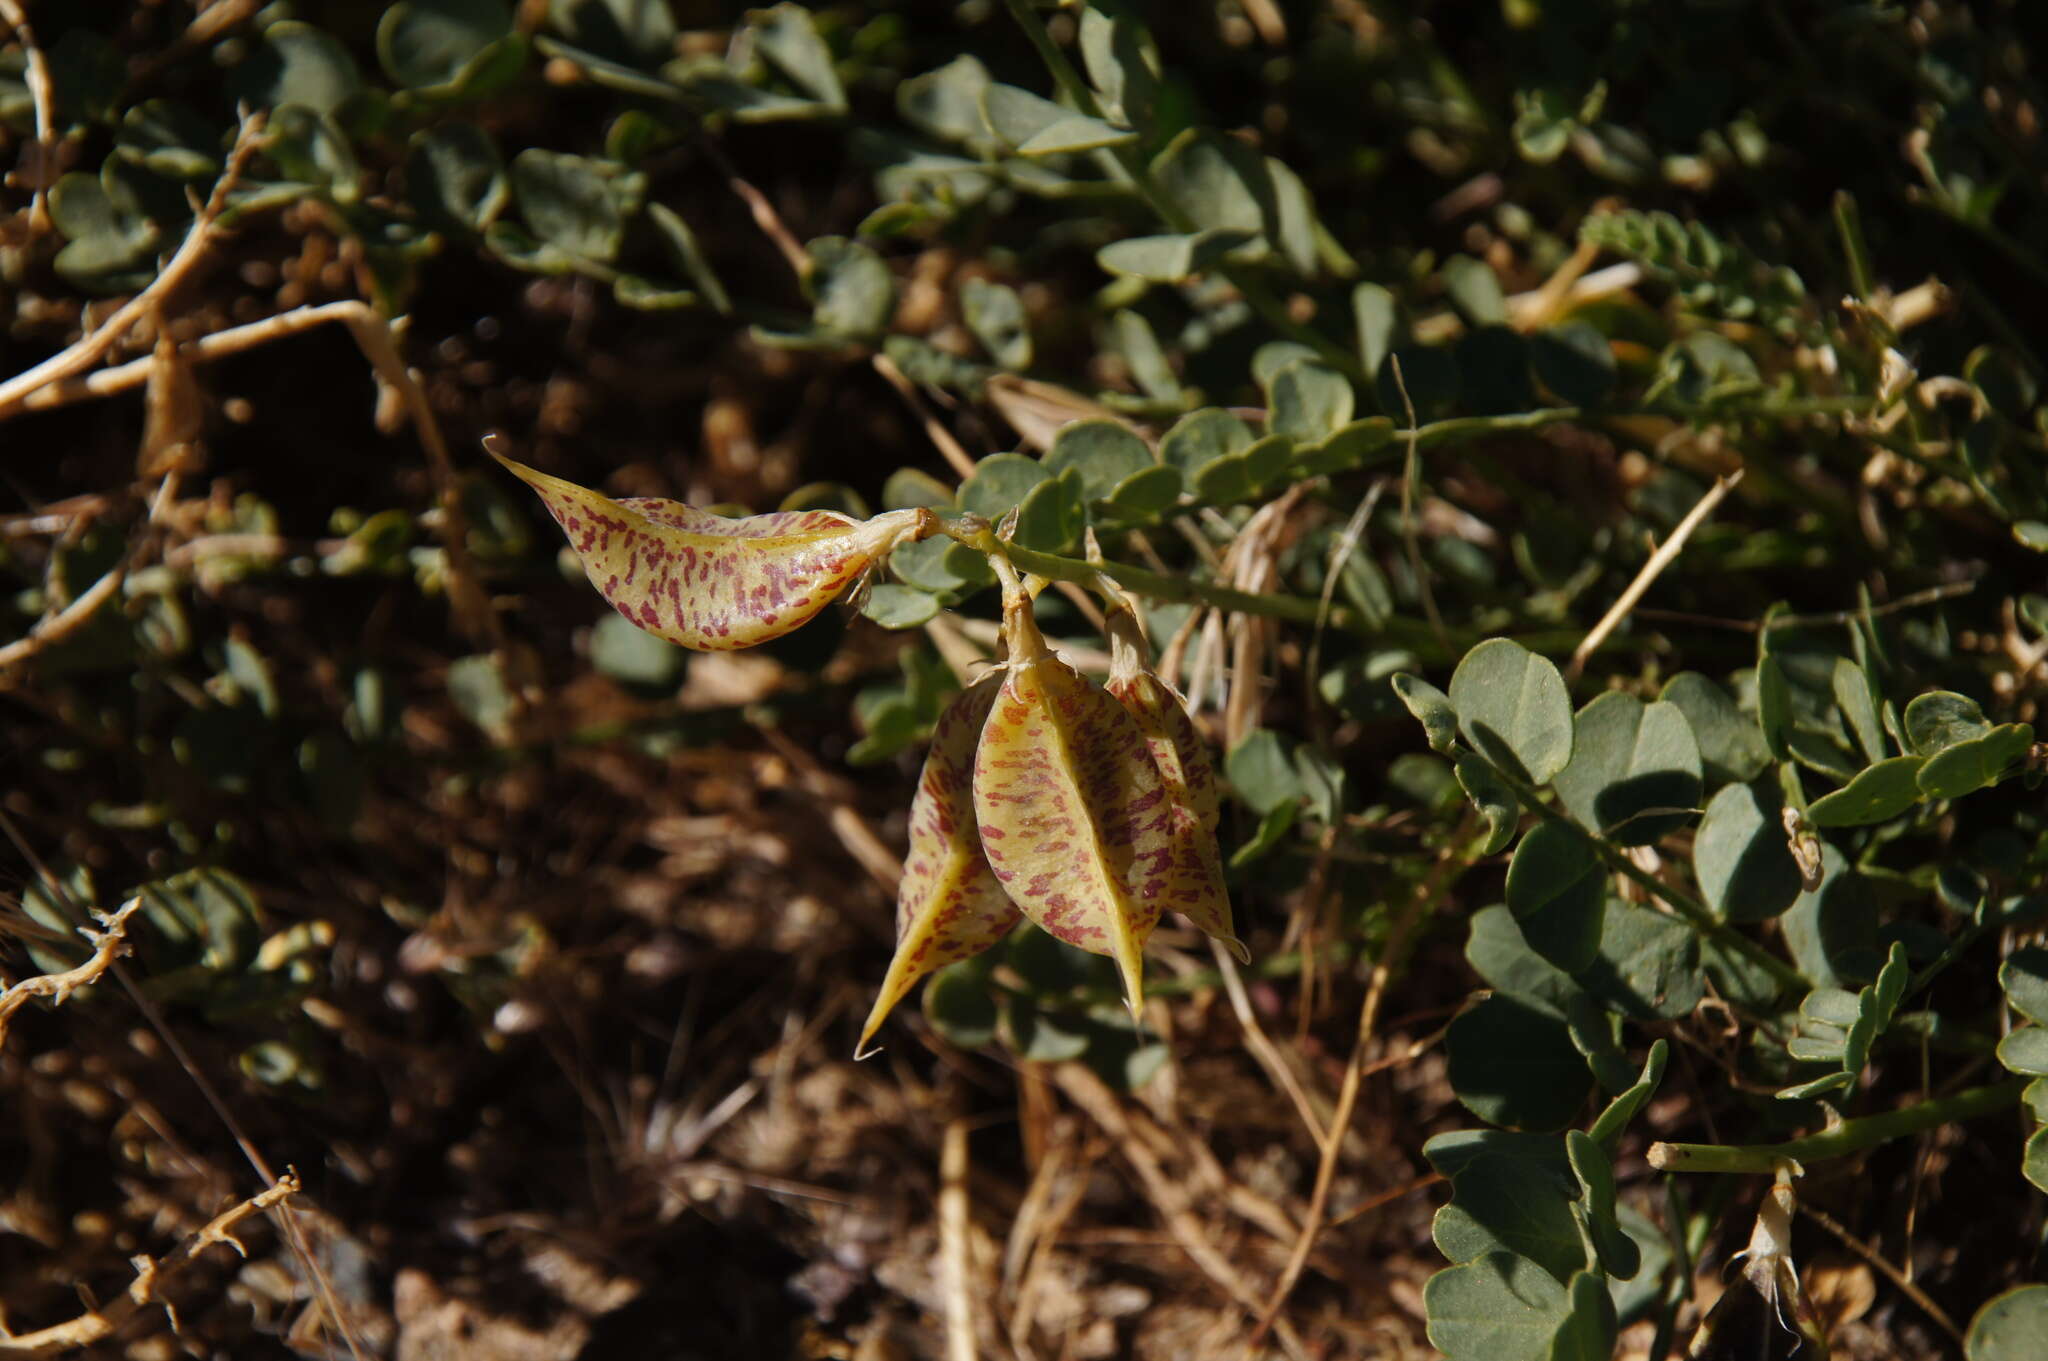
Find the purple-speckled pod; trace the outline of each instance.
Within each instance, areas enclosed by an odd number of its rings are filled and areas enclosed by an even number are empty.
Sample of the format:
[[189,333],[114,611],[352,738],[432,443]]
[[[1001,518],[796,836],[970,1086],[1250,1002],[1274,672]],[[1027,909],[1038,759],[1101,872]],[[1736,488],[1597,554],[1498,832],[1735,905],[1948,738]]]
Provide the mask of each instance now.
[[859,1047],[865,1049],[890,1012],[923,976],[994,946],[1020,919],[1020,914],[997,880],[983,854],[972,798],[975,749],[1003,679],[999,673],[987,676],[955,698],[938,721],[909,816],[909,844],[898,895],[896,952],[860,1036]]
[[1123,706],[1050,652],[1032,619],[1028,595],[1006,588],[1005,631],[1009,654],[1004,683],[985,723],[975,761],[973,793],[983,847],[995,876],[1025,915],[1059,940],[1116,960],[1133,1013],[1142,1006],[1142,949],[1167,901],[1179,848],[1174,835],[1176,803],[1169,797],[1140,727]]
[[789,633],[813,617],[900,542],[926,537],[937,529],[937,519],[925,509],[893,511],[864,522],[824,510],[775,513],[731,520],[676,502],[650,498],[613,499],[492,454],[535,490],[566,534],[593,585],[629,621],[657,636],[695,650],[722,651],[751,647]]
[[1250,953],[1236,936],[1215,833],[1220,819],[1220,803],[1214,771],[1206,749],[1181,701],[1150,669],[1143,637],[1129,608],[1119,603],[1110,610],[1107,621],[1112,653],[1112,669],[1104,688],[1124,706],[1142,731],[1175,811],[1176,852],[1164,891],[1164,907],[1180,913],[1201,931],[1225,944],[1245,963]]

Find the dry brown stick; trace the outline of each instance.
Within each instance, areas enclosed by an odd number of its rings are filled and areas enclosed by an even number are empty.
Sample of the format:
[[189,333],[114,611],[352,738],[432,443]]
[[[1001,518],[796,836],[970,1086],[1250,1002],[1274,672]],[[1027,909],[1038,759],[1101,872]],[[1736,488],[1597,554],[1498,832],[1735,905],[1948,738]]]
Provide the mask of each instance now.
[[1370,1197],[1342,1214],[1331,1218],[1325,1228],[1336,1228],[1374,1210],[1446,1180],[1443,1174],[1433,1172]]
[[939,1197],[940,1275],[945,1308],[946,1355],[949,1361],[975,1361],[975,1314],[972,1296],[969,1255],[968,1144],[969,1121],[955,1118],[947,1123],[942,1140]]
[[105,573],[90,587],[56,613],[44,617],[25,635],[0,648],[0,688],[4,688],[7,670],[26,660],[45,647],[67,636],[88,621],[113,594],[120,589],[126,578],[125,567],[116,566]]
[[958,476],[964,480],[972,476],[975,470],[976,461],[945,426],[938,421],[911,380],[885,355],[878,353],[871,357],[872,366],[898,393],[919,419],[928,437]]
[[[1971,593],[1982,579],[1975,578],[1926,588],[1881,605],[1873,605],[1868,612],[1873,618],[1886,616]],[[1756,620],[1729,619],[1662,609],[1641,608],[1634,612],[1642,617],[1752,633],[1765,627]],[[1804,615],[1778,614],[1769,621],[1769,629],[1811,628],[1847,625],[1862,617],[1864,611],[1859,609]]]
[[1325,1221],[1339,1154],[1356,1105],[1365,1066],[1365,1054],[1375,1032],[1379,1011],[1395,967],[1404,959],[1413,934],[1442,888],[1443,880],[1453,862],[1454,850],[1448,846],[1404,909],[1373,968],[1361,1008],[1357,1034],[1345,1071],[1335,1111],[1322,1146],[1318,1170],[1301,1233],[1278,1284],[1262,1309],[1253,1336],[1254,1343],[1273,1326],[1306,1265]]
[[105,921],[103,931],[85,933],[93,943],[93,953],[78,966],[66,971],[27,978],[0,992],[0,1046],[4,1043],[11,1016],[32,998],[48,997],[56,1004],[62,1004],[74,989],[93,983],[104,973],[124,946],[126,922],[141,905],[141,898],[132,898]]
[[[501,652],[507,643],[502,624],[482,590],[466,545],[468,534],[451,453],[417,374],[404,363],[389,322],[362,300],[351,299],[294,310],[195,340],[182,348],[182,358],[201,364],[331,323],[344,324],[387,392],[397,397],[414,427],[436,486],[439,536],[448,560],[449,595],[458,626],[468,636],[481,638]],[[146,384],[157,361],[154,355],[88,374],[72,368],[10,398],[0,393],[0,421],[23,410],[36,410],[109,395]],[[169,266],[150,288],[155,289],[171,271]],[[112,320],[95,335],[106,333],[114,324]]]
[[[273,1187],[281,1181],[219,1092],[169,1025],[160,1007],[136,982],[132,974],[115,958],[108,968],[228,1132],[258,1177]],[[277,1217],[296,1261],[312,1278],[319,1301],[333,1319],[354,1361],[364,1361],[364,1354],[354,1328],[338,1305],[338,1299],[324,1266],[313,1253],[289,1203],[277,1203]],[[0,807],[0,827],[52,896],[75,920],[83,914],[63,882],[22,835],[13,818]]]
[[[365,307],[360,301],[350,300],[302,308],[203,336],[180,346],[181,358],[198,365],[232,355],[329,322],[346,321],[349,311]],[[129,362],[50,382],[23,397],[15,408],[0,410],[0,419],[24,411],[41,410],[111,395],[145,385],[157,360],[152,355]]]
[[732,190],[747,206],[757,226],[778,249],[800,279],[807,275],[810,265],[808,251],[783,222],[779,214],[761,191],[741,176],[715,140],[708,136],[698,138],[699,145],[724,177]]
[[[449,596],[458,629],[472,637],[482,637],[502,656],[508,643],[502,624],[479,582],[467,549],[468,529],[452,458],[417,372],[404,364],[388,321],[368,305],[356,299],[333,314],[345,324],[373,369],[398,395],[409,413],[435,482],[440,513],[439,533],[448,561]],[[517,685],[513,689],[514,703],[524,706]]]
[[1225,987],[1226,994],[1256,1059],[1293,1103],[1313,1142],[1320,1147],[1326,1135],[1313,1103],[1295,1073],[1265,1031],[1252,1007],[1235,961],[1220,944],[1212,939],[1209,943]]
[[141,1254],[130,1260],[138,1273],[125,1292],[109,1304],[53,1326],[22,1335],[0,1334],[0,1357],[39,1357],[88,1346],[111,1336],[143,1307],[164,1301],[160,1292],[165,1283],[205,1248],[217,1244],[231,1246],[246,1259],[248,1251],[232,1232],[245,1218],[266,1211],[300,1190],[300,1182],[295,1170],[290,1169],[263,1192],[224,1211],[186,1240],[178,1250],[160,1262]]
[[148,314],[191,273],[206,254],[229,191],[239,181],[248,160],[259,147],[265,116],[259,112],[244,117],[227,165],[178,249],[150,283],[108,318],[106,322],[64,350],[0,384],[0,419],[11,414],[31,392],[85,371],[102,358],[141,318]]
[[1932,1321],[1961,1345],[1965,1342],[1964,1334],[1950,1315],[1900,1270],[1878,1252],[1824,1212],[1796,1202],[1795,1208],[1832,1234],[1845,1246],[1882,1274],[1921,1309]]
[[0,0],[0,15],[14,30],[22,45],[25,64],[25,80],[33,102],[36,138],[31,173],[32,190],[31,227],[38,232],[48,230],[52,224],[47,205],[47,194],[56,160],[54,85],[46,59],[18,0]]
[[[1054,1071],[1060,1088],[1116,1141],[1124,1157],[1140,1177],[1176,1244],[1227,1296],[1254,1315],[1259,1308],[1258,1296],[1229,1259],[1210,1241],[1201,1222],[1190,1208],[1188,1191],[1179,1180],[1168,1174],[1153,1151],[1133,1128],[1118,1098],[1098,1077],[1081,1065],[1063,1062]],[[1272,1329],[1292,1356],[1304,1357],[1308,1354],[1299,1336],[1284,1319]]]
[[887,846],[855,805],[855,791],[852,783],[824,768],[815,757],[777,728],[761,728],[762,739],[785,761],[796,770],[807,793],[826,807],[829,826],[846,851],[892,899],[900,884],[903,872],[902,860]]
[[1650,586],[1678,555],[1695,530],[1699,527],[1743,476],[1742,470],[1738,470],[1717,480],[1654,553],[1597,624],[1582,639],[1563,671],[1567,683],[1578,679],[1587,660],[1627,616]]

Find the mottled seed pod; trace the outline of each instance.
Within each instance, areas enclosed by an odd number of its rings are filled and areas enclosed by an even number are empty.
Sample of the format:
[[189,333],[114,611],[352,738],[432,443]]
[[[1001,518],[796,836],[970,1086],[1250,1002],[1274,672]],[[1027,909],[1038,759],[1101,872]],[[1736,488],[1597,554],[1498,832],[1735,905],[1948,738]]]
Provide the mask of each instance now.
[[1030,602],[1006,560],[991,558],[1004,584],[1004,631],[1009,653],[1003,684],[987,719],[976,754],[973,789],[983,848],[996,877],[1025,916],[1062,941],[1116,961],[1134,1015],[1142,1006],[1142,948],[1157,922],[1179,849],[1174,834],[1174,809],[1139,726],[1122,705],[1052,654],[1032,619]]
[[1140,728],[1174,809],[1175,853],[1163,892],[1163,907],[1180,913],[1201,931],[1223,943],[1243,962],[1250,963],[1250,953],[1236,935],[1216,837],[1221,805],[1213,767],[1205,746],[1180,699],[1150,670],[1146,642],[1133,612],[1119,596],[1113,599],[1106,619],[1113,663],[1104,689],[1121,703]]
[[920,979],[942,967],[977,954],[998,942],[1020,919],[1020,913],[995,876],[983,852],[972,797],[975,749],[1003,679],[995,672],[957,696],[938,720],[909,816],[909,845],[898,895],[896,951],[861,1034],[858,1049],[865,1050],[889,1013]]
[[900,542],[926,537],[938,529],[937,519],[925,508],[893,511],[864,522],[824,510],[775,513],[731,520],[673,501],[651,498],[613,499],[492,454],[535,490],[564,531],[593,585],[625,618],[654,635],[698,651],[728,651],[754,646],[787,634],[812,618]]

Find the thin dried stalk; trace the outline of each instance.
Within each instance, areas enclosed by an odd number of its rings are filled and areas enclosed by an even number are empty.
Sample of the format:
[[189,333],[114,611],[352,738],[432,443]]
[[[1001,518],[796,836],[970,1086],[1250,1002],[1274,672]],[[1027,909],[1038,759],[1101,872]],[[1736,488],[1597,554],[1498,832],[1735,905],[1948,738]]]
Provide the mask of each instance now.
[[25,635],[0,648],[0,688],[5,688],[9,671],[51,644],[68,636],[89,621],[97,612],[122,586],[126,578],[126,567],[116,566],[105,573],[90,587],[56,613],[44,617]]
[[230,190],[239,182],[248,161],[260,145],[265,119],[260,111],[244,117],[227,165],[178,249],[150,283],[114,313],[103,325],[62,351],[0,385],[0,420],[10,416],[38,389],[84,372],[101,359],[140,320],[151,313],[195,268],[207,253]]
[[47,61],[18,0],[0,0],[0,18],[9,24],[22,45],[25,63],[25,78],[33,103],[35,123],[35,151],[29,155],[33,196],[31,225],[37,233],[52,227],[47,205],[47,193],[56,170],[55,104],[54,85]]
[[897,392],[918,418],[928,437],[957,475],[963,479],[973,476],[976,461],[953,434],[933,414],[914,384],[887,356],[877,353],[871,359],[872,366]]
[[[502,654],[508,641],[496,612],[483,591],[467,548],[468,532],[451,453],[416,372],[404,363],[389,321],[361,300],[347,300],[299,309],[201,338],[181,347],[181,359],[197,365],[332,323],[344,324],[380,380],[384,393],[411,419],[436,485],[439,537],[447,557],[449,596],[457,627],[468,637],[480,638]],[[86,344],[80,344],[0,387],[0,421],[26,410],[39,410],[117,393],[146,384],[160,360],[154,355],[88,374],[82,371],[106,349],[28,382]],[[201,228],[196,223],[192,235],[157,280],[88,340],[109,335],[119,321],[153,292],[161,293]],[[382,399],[377,423],[388,426]]]
[[969,1255],[968,1121],[955,1118],[945,1126],[941,1153],[939,1207],[940,1271],[945,1307],[945,1335],[948,1361],[975,1361],[975,1314],[972,1297]]
[[1597,624],[1581,641],[1563,671],[1567,683],[1578,679],[1587,660],[1628,615],[1649,587],[1679,554],[1693,533],[1707,518],[1731,489],[1741,480],[1743,473],[1739,470],[1716,481],[1688,513],[1665,542],[1654,553]]
[[0,1332],[0,1357],[42,1357],[87,1346],[111,1337],[146,1305],[160,1302],[169,1313],[170,1305],[161,1295],[162,1287],[204,1249],[217,1244],[228,1245],[246,1259],[247,1250],[234,1233],[236,1227],[251,1216],[266,1211],[300,1191],[300,1178],[289,1167],[268,1189],[218,1215],[160,1263],[143,1254],[130,1259],[138,1274],[124,1293],[109,1304],[59,1324],[20,1336]]
[[93,943],[93,952],[84,962],[67,971],[30,977],[0,992],[0,1046],[4,1044],[10,1020],[13,1014],[34,997],[47,997],[60,1006],[75,989],[96,982],[111,965],[124,946],[127,920],[140,907],[142,899],[133,897],[105,921],[104,931],[86,933]]
[[1443,880],[1453,863],[1454,851],[1447,847],[1431,872],[1405,906],[1373,968],[1360,1013],[1358,1031],[1339,1092],[1336,1109],[1321,1148],[1321,1157],[1308,1211],[1293,1252],[1274,1291],[1261,1310],[1253,1338],[1255,1342],[1277,1323],[1285,1323],[1278,1317],[1308,1261],[1317,1238],[1327,1222],[1328,1203],[1338,1159],[1355,1107],[1365,1069],[1365,1054],[1374,1035],[1381,1006],[1395,969],[1405,958],[1409,942],[1442,888]]
[[[1174,1241],[1227,1296],[1250,1313],[1257,1314],[1260,1305],[1256,1293],[1226,1255],[1212,1243],[1204,1225],[1191,1209],[1191,1195],[1180,1180],[1168,1174],[1156,1154],[1132,1127],[1118,1098],[1098,1077],[1081,1065],[1066,1062],[1056,1069],[1056,1079],[1064,1092],[1116,1141],[1126,1160],[1137,1172]],[[1291,1356],[1307,1357],[1306,1346],[1284,1318],[1271,1329]]]

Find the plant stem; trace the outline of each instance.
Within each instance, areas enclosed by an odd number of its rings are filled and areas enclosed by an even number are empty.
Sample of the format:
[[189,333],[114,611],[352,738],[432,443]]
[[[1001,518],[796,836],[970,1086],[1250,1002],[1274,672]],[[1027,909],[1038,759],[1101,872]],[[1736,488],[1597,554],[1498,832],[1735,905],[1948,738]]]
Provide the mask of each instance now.
[[[1214,267],[1236,288],[1250,306],[1280,334],[1314,349],[1322,360],[1353,378],[1365,378],[1358,357],[1290,317],[1283,301],[1241,267],[1221,261]],[[1100,119],[1103,113],[1091,87],[1055,42],[1027,0],[1005,0],[1008,10],[1040,56],[1057,85],[1085,116]],[[1104,149],[1101,159],[1115,177],[1129,184],[1172,232],[1189,233],[1198,229],[1165,194],[1135,146],[1127,144]]]
[[1647,1156],[1651,1167],[1667,1171],[1772,1174],[1785,1159],[1804,1163],[1840,1157],[1948,1123],[1959,1122],[2003,1110],[2016,1104],[2028,1078],[2015,1078],[2002,1082],[1963,1090],[1891,1111],[1846,1121],[1823,1133],[1772,1145],[1731,1146],[1665,1143],[1652,1144]]
[[1474,753],[1476,758],[1486,763],[1528,811],[1567,828],[1589,845],[1609,868],[1626,876],[1662,900],[1700,936],[1749,961],[1772,976],[1782,989],[1805,988],[1808,981],[1790,964],[1776,957],[1757,943],[1719,920],[1706,904],[1645,871],[1601,837],[1590,832],[1544,801],[1539,791],[1517,775],[1502,768],[1483,754]]

